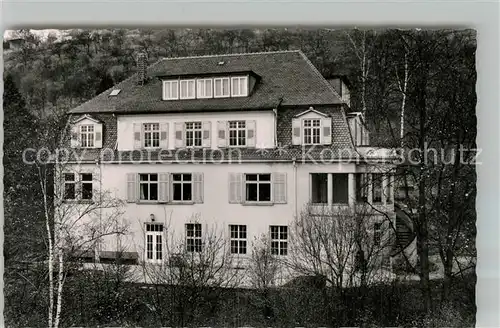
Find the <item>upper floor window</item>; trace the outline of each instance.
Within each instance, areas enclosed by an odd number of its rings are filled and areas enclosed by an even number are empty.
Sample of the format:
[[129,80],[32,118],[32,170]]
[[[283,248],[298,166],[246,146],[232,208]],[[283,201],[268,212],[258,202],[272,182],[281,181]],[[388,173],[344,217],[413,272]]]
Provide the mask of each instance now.
[[95,137],[94,130],[94,125],[90,124],[85,124],[87,125],[80,125],[80,133],[81,147],[84,148],[93,148],[94,146],[94,141]]
[[271,202],[271,174],[245,174],[245,183],[246,189],[245,196],[245,200],[251,202]]
[[158,174],[139,174],[140,194],[140,200],[145,201],[154,201],[158,200]]
[[233,77],[231,78],[232,86],[231,96],[236,97],[240,97],[247,96],[248,94],[248,79],[245,75],[241,77]]
[[81,198],[84,200],[91,200],[93,196],[93,181],[92,174],[90,173],[84,173],[82,174],[81,175],[81,193],[82,191]]
[[307,145],[314,144],[320,144],[321,142],[321,120],[319,119],[306,119],[304,120],[303,121],[303,143]]
[[[88,201],[93,199],[93,173],[83,173],[79,174],[71,173],[64,173],[64,200],[71,200]],[[79,188],[76,188],[77,184],[79,185]]]
[[180,99],[195,99],[195,80],[180,80]]
[[75,174],[73,173],[67,173],[65,174],[64,175],[64,199],[67,200],[72,200],[76,199],[76,187]]
[[156,148],[160,146],[160,127],[158,123],[147,123],[143,125],[144,137],[143,136],[144,143],[144,147],[147,148]]
[[223,78],[214,78],[214,97],[218,98],[225,97],[229,97],[230,95],[230,81],[229,77],[225,77]]
[[202,122],[186,122],[185,125],[185,141],[186,147],[201,147],[202,145]]
[[178,88],[179,85],[178,80],[173,80],[169,81],[164,81],[163,84],[163,95],[165,100],[174,100],[179,99]]
[[172,183],[173,195],[172,199],[175,201],[192,201],[192,174],[180,173],[178,174],[172,174]]
[[244,121],[229,121],[229,145],[232,146],[246,146],[246,122]]
[[198,80],[197,81],[197,98],[212,98],[213,96],[213,83],[212,79],[200,79]]

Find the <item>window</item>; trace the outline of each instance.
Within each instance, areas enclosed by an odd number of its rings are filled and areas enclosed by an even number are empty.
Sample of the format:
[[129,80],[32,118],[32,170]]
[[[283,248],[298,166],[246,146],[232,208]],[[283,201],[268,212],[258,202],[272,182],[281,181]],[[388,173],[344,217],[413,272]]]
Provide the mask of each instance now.
[[172,174],[173,199],[175,201],[192,201],[192,175],[183,173],[181,174]]
[[146,261],[161,261],[163,258],[163,224],[159,223],[146,223]]
[[373,203],[381,203],[382,201],[382,179],[383,175],[378,173],[376,174],[372,174],[372,199]]
[[64,176],[64,199],[67,200],[73,200],[76,198],[75,183],[75,174],[71,173],[65,173]]
[[140,194],[140,200],[147,201],[158,200],[158,174],[139,174]]
[[190,252],[201,252],[202,250],[202,235],[201,224],[197,223],[195,224],[186,224],[186,241],[187,251]]
[[195,80],[181,80],[180,83],[180,99],[194,99],[195,97]]
[[391,204],[392,202],[392,191],[393,185],[391,181],[392,180],[390,175],[388,175],[386,176],[387,182],[385,186],[385,192],[386,202],[387,204]]
[[373,237],[373,241],[375,246],[379,246],[381,242],[381,236],[382,230],[381,232],[382,224],[383,223],[376,223],[374,224]]
[[271,202],[271,174],[246,174],[245,177],[246,193],[245,200],[251,202]]
[[327,192],[327,185],[328,181],[326,173],[311,173],[311,202],[317,204],[326,204],[328,201]]
[[336,204],[347,204],[348,202],[348,174],[344,174],[336,173],[337,174],[332,174],[333,188],[333,203]]
[[81,175],[81,193],[82,191],[81,199],[86,200],[90,200],[92,199],[93,191],[92,174],[88,173],[84,173],[82,174]]
[[307,119],[303,121],[303,128],[304,144],[320,144],[321,119]]
[[198,80],[197,81],[197,98],[212,98],[213,96],[213,84],[212,79],[200,79]]
[[229,121],[229,145],[232,146],[245,146],[246,144],[246,122],[244,121]]
[[246,96],[248,95],[248,81],[246,76],[242,77],[232,77],[231,79],[232,85],[232,89],[231,96],[235,97]]
[[231,253],[234,254],[246,254],[247,252],[247,229],[246,225],[230,225],[230,237]]
[[288,247],[288,226],[270,226],[271,244],[271,255],[287,255]]
[[155,148],[159,147],[160,139],[159,123],[148,123],[143,125],[144,131],[144,147],[147,148]]
[[356,188],[356,201],[360,203],[367,202],[368,187],[367,174],[363,173],[357,173],[355,176],[356,182],[355,180]]
[[202,123],[200,122],[188,122],[186,123],[185,124],[185,138],[186,146],[189,147],[201,147],[202,145]]
[[94,126],[90,124],[91,125],[82,125],[81,124],[80,129],[81,147],[86,148],[90,148],[94,147]]
[[164,81],[163,85],[164,91],[164,99],[167,100],[175,100],[179,98],[178,93],[178,80],[173,80],[175,81]]
[[214,81],[214,97],[229,97],[230,95],[230,80],[227,76],[227,78],[215,78]]

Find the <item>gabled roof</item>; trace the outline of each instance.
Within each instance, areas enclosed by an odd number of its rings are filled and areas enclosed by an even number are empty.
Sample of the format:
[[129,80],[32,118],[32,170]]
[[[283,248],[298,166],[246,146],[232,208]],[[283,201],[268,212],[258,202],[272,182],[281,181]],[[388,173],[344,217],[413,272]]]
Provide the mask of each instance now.
[[[136,84],[136,74],[70,111],[70,113],[91,113],[98,112],[121,113],[177,112],[267,109],[273,109],[282,97],[281,106],[309,106],[342,104],[341,99],[336,91],[323,77],[302,52],[298,51],[288,51],[184,57],[162,59],[147,68],[148,81],[142,87]],[[202,75],[240,72],[251,71],[261,77],[249,97],[180,100],[166,101],[162,100],[162,83],[158,76],[176,76],[194,74]],[[120,93],[113,97],[108,97],[111,89],[121,89]],[[222,60],[224,65],[218,65]]]
[[321,116],[327,117],[328,115],[324,113],[314,109],[315,108],[311,107],[307,110],[302,112],[295,115],[295,117],[299,117],[304,115],[308,113],[315,113]]
[[92,121],[96,123],[101,123],[101,121],[87,114],[85,114],[81,116],[76,118],[71,122],[73,123],[77,123],[85,119],[91,120]]

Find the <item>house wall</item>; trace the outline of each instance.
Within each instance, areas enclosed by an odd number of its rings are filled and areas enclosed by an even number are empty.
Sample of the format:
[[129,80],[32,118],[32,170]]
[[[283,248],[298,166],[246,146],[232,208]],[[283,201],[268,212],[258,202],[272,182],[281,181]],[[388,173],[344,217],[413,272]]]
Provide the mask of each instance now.
[[275,118],[272,111],[263,111],[241,112],[233,111],[229,113],[213,112],[182,114],[157,114],[135,115],[120,115],[117,119],[117,130],[118,150],[134,150],[134,138],[133,123],[168,123],[168,149],[175,149],[175,131],[174,126],[176,122],[211,121],[211,149],[217,149],[217,121],[242,120],[256,120],[256,148],[269,148],[274,147],[275,141]]
[[[125,203],[123,219],[129,226],[127,235],[120,238],[121,246],[125,247],[127,251],[137,251],[142,259],[144,250],[144,222],[150,222],[150,215],[153,214],[157,222],[164,222],[168,229],[175,232],[175,236],[182,240],[185,233],[185,223],[196,221],[205,224],[204,230],[215,226],[227,235],[228,224],[240,224],[247,225],[247,241],[248,245],[247,254],[251,254],[251,244],[254,239],[264,235],[269,236],[269,225],[289,225],[294,218],[302,211],[310,199],[311,189],[310,173],[356,173],[356,165],[352,163],[337,163],[321,165],[316,164],[270,163],[243,163],[239,164],[206,164],[202,165],[190,164],[103,164],[99,166],[85,164],[75,170],[97,173],[95,177],[100,177],[100,182],[103,190],[109,191],[114,197],[127,200],[127,173],[188,173],[199,172],[203,173],[204,198],[201,204],[191,204]],[[275,172],[286,173],[287,182],[286,186],[287,202],[283,204],[261,205],[233,204],[229,203],[229,173],[272,173]],[[114,236],[105,238],[101,246],[101,250],[117,250],[117,240]]]

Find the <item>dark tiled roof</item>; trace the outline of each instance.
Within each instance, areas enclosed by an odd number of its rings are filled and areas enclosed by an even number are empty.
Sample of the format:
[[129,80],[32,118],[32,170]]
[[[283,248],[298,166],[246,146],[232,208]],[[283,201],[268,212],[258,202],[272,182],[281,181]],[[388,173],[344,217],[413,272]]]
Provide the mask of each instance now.
[[[326,81],[302,52],[298,51],[220,55],[193,57],[171,58],[162,59],[147,68],[148,79],[146,84],[138,87],[135,75],[123,81],[117,85],[75,108],[69,113],[85,113],[108,112],[120,113],[143,112],[174,112],[269,109],[274,108],[282,97],[281,106],[300,106],[329,105],[340,104],[341,101],[333,87]],[[183,100],[163,101],[161,81],[156,75],[205,74],[211,74],[247,71],[250,70],[261,77],[249,97]],[[111,89],[119,89],[122,91],[116,96],[109,96]],[[219,61],[224,61],[224,65],[218,65]]]
[[359,158],[359,154],[352,148],[341,148],[333,145],[331,146],[309,146],[305,147],[297,146],[292,146],[277,148],[262,149],[250,148],[241,148],[201,149],[196,150],[190,149],[164,150],[149,151],[145,150],[122,151],[110,150],[90,149],[82,151],[76,151],[72,154],[78,155],[78,160],[83,161],[94,161],[100,158],[102,162],[135,163],[154,163],[163,161],[177,163],[218,163],[228,161],[232,163],[237,163],[240,161],[290,161],[295,160],[301,162],[317,161],[356,160]]

